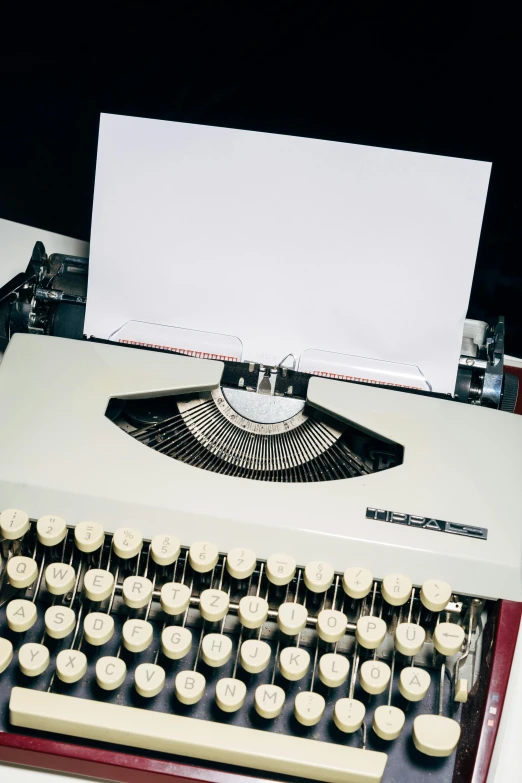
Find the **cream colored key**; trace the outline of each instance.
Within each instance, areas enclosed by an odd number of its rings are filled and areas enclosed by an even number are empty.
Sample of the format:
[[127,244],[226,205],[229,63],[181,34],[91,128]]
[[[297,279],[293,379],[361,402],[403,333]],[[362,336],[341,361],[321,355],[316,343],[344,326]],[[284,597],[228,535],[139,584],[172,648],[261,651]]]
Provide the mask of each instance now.
[[240,772],[246,768],[263,770],[266,778],[278,773],[286,778],[290,776],[323,781],[323,783],[380,783],[386,766],[387,754],[338,743],[323,743],[312,739],[236,725],[228,722],[210,721],[154,710],[145,710],[113,703],[96,701],[26,688],[14,687],[11,692],[9,704],[9,717],[12,725],[49,731],[63,735],[84,737],[97,743],[106,742],[122,745],[127,753],[133,747],[149,752],[185,756],[190,753],[191,758],[235,765]]
[[142,663],[136,667],[134,676],[135,688],[139,695],[146,698],[152,698],[159,694],[165,685],[165,680],[166,676],[165,671],[162,667],[156,664],[146,663]]
[[100,548],[104,542],[105,536],[103,526],[96,522],[83,521],[77,524],[74,529],[75,546],[84,553],[90,553]]
[[134,528],[126,527],[124,528],[118,528],[113,535],[112,544],[113,550],[117,556],[123,559],[130,559],[139,554],[143,546],[143,538],[141,532]]
[[383,641],[386,635],[387,629],[385,621],[375,616],[368,615],[359,618],[356,627],[356,639],[361,646],[367,649],[376,649]]
[[373,575],[367,568],[351,567],[345,570],[343,577],[343,588],[346,594],[353,598],[360,599],[369,594],[373,584]]
[[412,581],[407,577],[400,574],[390,574],[385,576],[382,582],[381,591],[384,598],[391,606],[400,606],[406,603],[410,599],[412,588]]
[[372,726],[374,731],[381,739],[390,741],[396,739],[402,731],[405,720],[405,713],[400,709],[394,706],[388,705],[381,705],[375,709]]
[[451,755],[455,750],[459,740],[461,731],[459,723],[452,719],[444,716],[432,714],[418,715],[414,720],[413,731],[413,740],[416,747],[419,751],[429,756],[436,757],[446,757]]
[[225,712],[230,713],[237,711],[242,707],[245,701],[246,693],[246,684],[240,680],[231,678],[221,678],[216,684],[216,702],[219,708]]
[[305,726],[312,726],[317,724],[323,716],[326,704],[323,696],[317,693],[310,691],[302,691],[297,694],[294,703],[294,714],[298,722]]
[[0,532],[4,539],[13,540],[23,537],[30,527],[29,517],[24,511],[17,509],[6,509],[0,513]]
[[367,660],[361,665],[360,674],[360,680],[362,688],[368,693],[374,695],[382,693],[387,687],[390,681],[391,671],[389,666],[385,662],[374,660]]
[[216,545],[210,542],[202,541],[204,542],[196,542],[191,545],[189,551],[189,561],[194,571],[201,573],[206,573],[213,570],[218,561],[219,555],[219,551]]
[[45,671],[49,664],[50,656],[48,648],[41,644],[31,642],[21,645],[18,655],[19,666],[22,673],[30,677],[34,677],[38,676]]
[[161,587],[160,600],[163,611],[167,614],[176,616],[185,612],[190,602],[191,592],[188,586],[184,584],[176,582],[168,582]]
[[76,574],[74,569],[71,565],[63,563],[52,563],[47,566],[44,577],[47,589],[52,595],[64,595],[72,589],[75,583],[76,578]]
[[322,561],[312,561],[307,564],[304,571],[304,581],[307,588],[315,593],[325,593],[333,583],[334,575],[334,569],[329,563]]
[[167,566],[173,564],[179,556],[180,552],[180,542],[178,538],[169,534],[161,534],[153,537],[150,547],[151,555],[154,562],[161,566]]
[[420,598],[423,605],[429,610],[435,612],[440,612],[444,610],[451,598],[452,593],[452,589],[450,585],[444,581],[429,579],[423,583],[420,594]]
[[149,647],[153,638],[153,626],[147,621],[139,619],[129,619],[124,624],[122,628],[122,637],[125,648],[131,652],[137,653],[141,652]]
[[256,568],[257,560],[255,552],[250,549],[244,548],[234,548],[228,552],[226,566],[230,575],[236,579],[241,580],[249,578]]
[[229,597],[227,593],[221,590],[213,589],[205,589],[200,596],[200,613],[204,619],[213,622],[220,621],[227,614],[229,605]]
[[203,638],[201,652],[203,660],[210,666],[215,667],[219,667],[225,665],[231,657],[232,651],[232,641],[230,637],[223,634],[212,633],[207,635]]
[[45,613],[44,620],[46,633],[52,638],[57,639],[62,639],[69,635],[74,629],[76,625],[76,613],[69,607],[61,605],[49,606]]
[[438,624],[435,629],[433,636],[434,647],[443,655],[450,656],[457,654],[461,649],[465,637],[464,629],[460,626],[454,623],[443,622]]
[[96,679],[99,686],[104,690],[110,691],[119,688],[123,683],[126,677],[127,670],[125,662],[121,658],[117,658],[112,656],[104,656],[97,661],[96,666]]
[[248,672],[254,674],[265,670],[270,662],[271,654],[271,649],[269,644],[265,641],[254,639],[249,639],[242,643],[240,651],[240,659],[242,667]]
[[281,713],[285,700],[285,691],[280,687],[269,683],[264,685],[260,685],[256,688],[254,700],[254,705],[257,713],[262,717],[268,719],[272,719],[276,717]]
[[96,568],[86,571],[83,582],[85,593],[87,598],[95,602],[101,602],[108,598],[112,593],[114,585],[114,576],[108,571]]
[[238,613],[241,624],[247,628],[256,629],[262,626],[267,619],[269,606],[266,600],[257,596],[245,596],[240,600]]
[[69,684],[77,682],[84,676],[87,670],[87,657],[83,652],[71,649],[67,649],[59,652],[56,659],[56,673],[59,679],[64,682]]
[[319,660],[319,676],[321,681],[328,687],[338,687],[344,683],[347,679],[349,671],[349,660],[344,656],[334,653],[328,653],[321,656]]
[[287,602],[279,605],[277,622],[279,627],[282,632],[288,635],[297,635],[305,628],[307,620],[308,614],[306,607],[298,603],[291,602]]
[[281,672],[284,677],[289,680],[294,681],[302,679],[308,671],[310,660],[310,655],[304,648],[298,647],[287,647],[281,650],[279,662]]
[[178,626],[166,626],[163,630],[161,640],[163,654],[168,658],[174,660],[178,660],[186,656],[192,647],[192,634],[190,630],[184,627]]
[[23,633],[33,626],[37,618],[37,610],[35,604],[24,599],[14,599],[7,604],[6,611],[6,617],[9,629],[15,632]]
[[36,562],[31,558],[24,556],[12,556],[7,563],[7,574],[9,582],[14,588],[19,589],[26,588],[34,582],[38,574],[38,567]]
[[336,610],[329,609],[320,611],[318,615],[316,628],[318,635],[326,642],[331,643],[338,642],[345,635],[347,624],[347,617],[341,612]]
[[101,646],[109,641],[112,637],[114,633],[114,621],[113,617],[105,613],[97,612],[91,612],[84,617],[84,635],[87,642],[94,646]]
[[334,720],[335,724],[339,730],[345,733],[353,733],[359,730],[364,720],[366,709],[364,704],[358,700],[347,698],[342,698],[336,702],[334,709]]
[[296,569],[296,560],[291,556],[279,553],[270,556],[266,563],[266,572],[268,580],[272,583],[278,586],[285,585],[291,582],[294,577]]
[[459,678],[455,685],[455,689],[454,700],[459,703],[463,703],[467,702],[469,693],[468,686],[468,680],[464,678]]
[[395,648],[402,654],[408,656],[415,656],[420,652],[424,644],[425,638],[425,629],[419,625],[412,623],[406,622],[397,624],[395,636]]
[[5,671],[11,662],[13,658],[13,647],[12,642],[2,637],[0,637],[0,674]]
[[182,671],[177,674],[175,680],[175,692],[178,699],[182,703],[188,705],[197,703],[202,697],[204,693],[206,685],[206,681],[204,676],[199,672],[190,670],[188,671]]
[[151,580],[146,577],[138,576],[127,576],[123,582],[122,593],[125,604],[131,608],[141,608],[147,605],[152,597],[153,587]]
[[38,519],[36,526],[38,539],[41,544],[48,547],[57,545],[61,543],[65,537],[67,532],[67,526],[65,520],[60,517],[52,515],[47,515]]
[[414,702],[422,700],[425,696],[429,689],[431,681],[431,677],[427,670],[416,667],[406,667],[401,670],[399,681],[399,690],[402,696],[408,700]]

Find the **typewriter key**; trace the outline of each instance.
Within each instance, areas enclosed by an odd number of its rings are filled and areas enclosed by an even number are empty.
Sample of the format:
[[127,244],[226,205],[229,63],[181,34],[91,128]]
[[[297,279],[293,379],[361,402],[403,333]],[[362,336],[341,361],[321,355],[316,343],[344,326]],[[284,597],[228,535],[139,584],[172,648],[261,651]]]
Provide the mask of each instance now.
[[399,681],[399,689],[402,696],[408,700],[414,702],[421,701],[429,690],[431,679],[429,672],[419,667],[406,667],[401,670]]
[[202,697],[204,693],[206,685],[206,678],[199,672],[191,670],[178,673],[175,679],[175,692],[178,699],[181,703],[188,705],[197,703]]
[[94,522],[89,522],[85,521],[77,524],[74,529],[75,545],[81,552],[88,553],[95,551],[101,547],[104,542],[104,530],[101,524]]
[[342,698],[336,702],[334,710],[334,720],[335,724],[339,730],[345,733],[352,733],[359,730],[364,720],[366,709],[364,704],[358,700],[347,698]]
[[405,713],[399,708],[389,705],[381,705],[375,709],[372,726],[375,732],[381,739],[390,741],[396,739],[401,732],[405,721]]
[[319,661],[319,676],[321,681],[328,687],[338,687],[346,681],[348,676],[350,665],[349,660],[345,657],[339,654],[333,653],[327,653],[322,655]]
[[317,724],[321,719],[324,713],[326,703],[324,697],[317,693],[310,691],[302,691],[296,695],[294,706],[294,714],[299,723],[305,726],[312,726]]
[[96,666],[96,679],[99,686],[105,690],[114,690],[120,687],[125,680],[127,671],[125,662],[121,658],[117,658],[112,656],[104,656],[97,661]]
[[0,637],[0,675],[8,667],[12,660],[13,656],[13,647],[12,642],[4,638]]
[[71,649],[59,651],[56,661],[56,673],[60,680],[69,684],[77,682],[84,676],[87,670],[87,657],[83,652]]
[[41,544],[48,547],[55,546],[61,543],[65,537],[67,532],[67,528],[65,520],[60,517],[50,515],[46,515],[38,519],[36,526],[38,539]]
[[270,684],[265,684],[257,687],[255,692],[254,703],[256,711],[260,716],[268,719],[272,719],[276,717],[281,713],[285,700],[285,692],[281,687]]
[[156,664],[143,663],[137,666],[134,676],[136,691],[142,696],[146,698],[151,698],[160,693],[164,686],[166,674],[164,669],[160,666]]
[[256,554],[252,550],[244,548],[235,548],[230,550],[227,556],[227,569],[230,575],[238,580],[247,579],[254,572],[257,562]]
[[219,680],[216,685],[216,702],[219,708],[225,712],[231,713],[240,709],[244,705],[246,694],[246,684],[240,680],[231,678],[224,678]]
[[10,583],[14,588],[21,589],[30,586],[35,580],[38,574],[38,567],[36,562],[31,558],[23,556],[13,556],[8,560],[7,567],[7,575]]
[[48,591],[54,595],[65,595],[75,585],[76,574],[74,569],[71,565],[63,563],[53,563],[48,565],[45,571],[45,583]]
[[6,611],[6,617],[9,629],[15,632],[23,633],[33,626],[37,618],[37,609],[34,603],[24,599],[14,599],[7,604]]
[[362,665],[360,671],[360,680],[362,688],[368,693],[374,695],[382,693],[389,684],[391,673],[390,667],[384,662],[376,660],[367,660]]
[[38,676],[45,671],[49,664],[50,658],[50,654],[48,648],[41,644],[29,642],[21,646],[18,655],[20,669],[22,673],[30,677],[34,677]]
[[5,539],[12,540],[23,537],[30,527],[29,517],[25,512],[18,509],[6,509],[0,513],[0,530],[1,534]]
[[72,608],[62,605],[49,606],[45,613],[44,619],[46,632],[51,638],[58,639],[62,639],[69,635],[74,630],[76,623],[76,615]]

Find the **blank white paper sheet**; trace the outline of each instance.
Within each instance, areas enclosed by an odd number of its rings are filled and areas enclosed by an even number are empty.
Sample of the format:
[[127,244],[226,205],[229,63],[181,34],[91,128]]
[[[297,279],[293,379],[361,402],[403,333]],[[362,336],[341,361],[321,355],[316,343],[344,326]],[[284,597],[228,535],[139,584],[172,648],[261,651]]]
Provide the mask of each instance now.
[[134,321],[132,333],[144,331],[143,342],[150,342],[150,323],[188,330],[240,338],[242,359],[274,365],[291,352],[298,358],[309,349],[410,365],[419,369],[436,392],[453,393],[490,173],[490,163],[280,135],[111,115],[101,115],[92,226],[88,297],[85,328],[87,336],[114,340],[124,325]]

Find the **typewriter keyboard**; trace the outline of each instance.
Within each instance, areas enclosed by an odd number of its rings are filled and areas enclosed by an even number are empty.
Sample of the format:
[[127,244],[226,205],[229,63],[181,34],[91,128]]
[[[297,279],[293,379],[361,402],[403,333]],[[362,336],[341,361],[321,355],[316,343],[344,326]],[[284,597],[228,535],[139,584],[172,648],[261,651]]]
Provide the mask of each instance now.
[[406,574],[390,573],[380,581],[356,562],[348,563],[344,573],[338,573],[326,562],[297,563],[291,553],[275,552],[263,561],[252,550],[239,547],[223,554],[211,541],[182,542],[170,533],[145,541],[140,531],[126,526],[109,536],[97,522],[83,522],[72,528],[56,515],[31,521],[22,510],[7,509],[1,513],[2,557],[0,581],[0,702],[2,730],[45,733],[161,754],[173,754],[230,769],[241,767],[270,774],[338,782],[451,780],[461,731],[461,711],[477,681],[481,657],[482,627],[488,606],[483,600],[455,595],[451,586],[433,574],[421,585],[413,585]]

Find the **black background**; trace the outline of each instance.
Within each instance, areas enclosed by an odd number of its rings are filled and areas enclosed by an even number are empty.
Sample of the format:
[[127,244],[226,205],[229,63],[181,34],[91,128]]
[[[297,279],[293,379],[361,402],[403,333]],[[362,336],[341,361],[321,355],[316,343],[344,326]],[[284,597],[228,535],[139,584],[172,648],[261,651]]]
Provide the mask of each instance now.
[[521,83],[522,29],[517,20],[490,7],[423,5],[423,11],[399,14],[396,6],[343,2],[281,0],[277,2],[226,2],[116,3],[33,7],[20,2],[2,4],[0,60],[0,217],[89,240],[99,114],[109,112],[308,136],[492,161],[493,168],[469,312],[470,317],[488,319],[503,315],[507,316],[507,353],[522,355],[521,186]]

